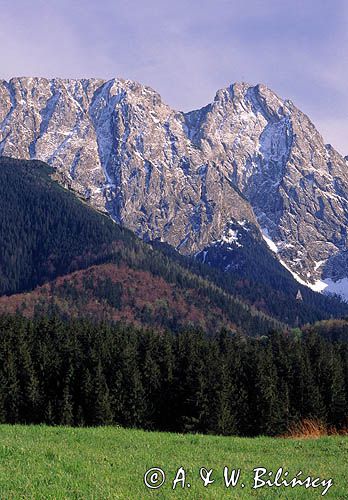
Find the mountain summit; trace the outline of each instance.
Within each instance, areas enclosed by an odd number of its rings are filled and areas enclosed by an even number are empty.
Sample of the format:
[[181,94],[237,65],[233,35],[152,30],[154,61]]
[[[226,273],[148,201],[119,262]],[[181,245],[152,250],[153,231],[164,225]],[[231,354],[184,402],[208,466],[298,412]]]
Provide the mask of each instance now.
[[132,81],[116,79],[107,81],[93,79],[73,80],[34,78],[13,78],[8,82],[0,81],[0,155],[46,161],[55,168],[57,179],[64,185],[71,188],[97,208],[108,212],[115,221],[131,229],[146,240],[158,239],[167,242],[185,254],[197,254],[226,239],[233,247],[238,247],[238,231],[231,234],[231,224],[250,224],[257,229],[283,264],[301,281],[318,290],[328,289],[345,295],[348,272],[347,234],[348,220],[348,182],[347,161],[330,146],[326,145],[310,119],[289,101],[281,99],[264,85],[251,86],[245,83],[236,83],[217,92],[214,101],[201,109],[187,113],[175,111],[165,104],[154,90]]

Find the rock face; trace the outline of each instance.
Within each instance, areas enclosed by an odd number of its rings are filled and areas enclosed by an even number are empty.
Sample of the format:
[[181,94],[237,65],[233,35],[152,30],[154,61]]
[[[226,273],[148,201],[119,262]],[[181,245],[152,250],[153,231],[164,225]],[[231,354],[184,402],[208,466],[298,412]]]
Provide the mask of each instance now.
[[146,239],[158,238],[171,244],[184,253],[193,254],[222,238],[231,221],[249,221],[264,231],[283,262],[306,282],[312,283],[321,278],[341,279],[348,276],[347,238],[348,216],[348,162],[330,146],[325,145],[322,138],[309,119],[289,101],[284,101],[264,85],[235,84],[218,91],[213,102],[200,110],[184,113],[173,110],[164,103],[156,92],[149,88],[128,80],[48,80],[41,78],[14,78],[8,82],[0,81],[0,154],[24,159],[35,158],[45,161],[55,167],[57,177],[62,184],[73,189],[98,209],[106,210],[117,221]]

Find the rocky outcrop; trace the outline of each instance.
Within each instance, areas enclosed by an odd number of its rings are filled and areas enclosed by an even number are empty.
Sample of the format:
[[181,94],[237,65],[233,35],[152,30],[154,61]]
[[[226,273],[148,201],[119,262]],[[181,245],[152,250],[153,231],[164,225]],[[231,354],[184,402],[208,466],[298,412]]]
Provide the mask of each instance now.
[[235,84],[218,91],[213,102],[200,110],[187,113],[177,112],[166,105],[154,90],[129,80],[67,80],[35,78],[14,78],[8,82],[0,81],[0,154],[20,158],[39,158],[55,167],[57,177],[62,184],[73,189],[98,209],[107,211],[115,220],[131,229],[145,239],[160,239],[173,245],[183,253],[194,254],[222,237],[231,221],[249,221],[264,230],[281,260],[305,281],[312,283],[322,277],[339,279],[347,276],[346,256],[348,216],[348,176],[346,159],[325,143],[309,119],[289,101],[284,101],[264,85]]

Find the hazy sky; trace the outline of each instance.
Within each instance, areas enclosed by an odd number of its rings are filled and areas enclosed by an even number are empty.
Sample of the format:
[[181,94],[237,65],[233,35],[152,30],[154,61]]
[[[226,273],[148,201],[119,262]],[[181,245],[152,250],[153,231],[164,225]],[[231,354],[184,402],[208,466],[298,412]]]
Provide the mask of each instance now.
[[13,76],[99,77],[104,78],[120,77],[137,80],[156,89],[167,103],[178,109],[189,110],[203,106],[212,100],[217,89],[236,81],[245,81],[254,84],[263,82],[284,98],[288,98],[309,115],[323,135],[326,142],[331,142],[342,154],[348,154],[348,1],[344,0],[122,0],[11,0],[0,0],[0,77],[7,79]]

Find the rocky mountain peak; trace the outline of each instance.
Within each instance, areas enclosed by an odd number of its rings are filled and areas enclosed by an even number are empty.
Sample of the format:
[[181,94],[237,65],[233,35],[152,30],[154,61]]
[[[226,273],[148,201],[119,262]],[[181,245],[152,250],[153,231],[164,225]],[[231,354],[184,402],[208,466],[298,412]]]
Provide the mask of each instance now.
[[[266,86],[235,83],[217,92],[213,102],[198,110],[184,113],[171,109],[153,89],[130,80],[114,79],[108,81],[97,79],[69,80],[22,77],[0,82],[0,154],[24,159],[39,158],[55,167],[57,179],[87,199],[94,207],[108,212],[115,220],[131,229],[145,239],[162,239],[185,253],[193,254],[221,238],[231,221],[247,220],[266,233],[280,260],[301,279],[313,285],[319,279],[343,279],[348,275],[346,260],[348,197],[347,157],[343,157],[330,146],[326,146],[311,120],[289,100],[283,100]],[[333,277],[333,258],[336,265]]]

